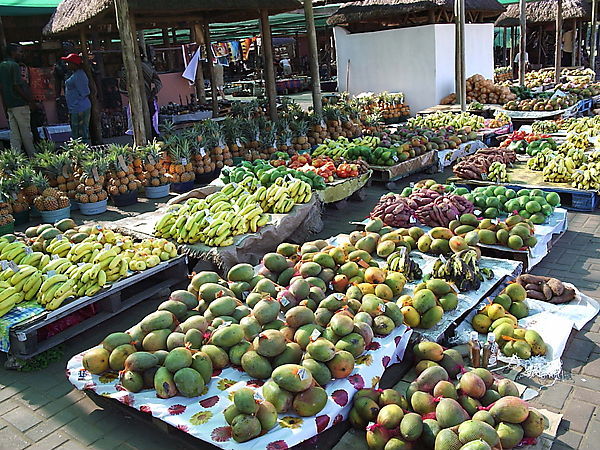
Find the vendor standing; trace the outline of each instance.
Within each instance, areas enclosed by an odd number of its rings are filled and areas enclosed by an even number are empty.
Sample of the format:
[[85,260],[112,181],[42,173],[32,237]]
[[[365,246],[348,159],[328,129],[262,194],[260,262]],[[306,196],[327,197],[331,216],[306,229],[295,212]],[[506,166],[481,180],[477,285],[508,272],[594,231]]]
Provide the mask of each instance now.
[[24,149],[28,156],[32,157],[35,152],[30,123],[31,117],[31,110],[36,108],[36,107],[26,83],[21,76],[21,70],[18,62],[22,60],[23,52],[22,48],[19,44],[11,43],[6,48],[7,57],[0,64],[0,89],[2,93],[2,99],[5,111],[8,117],[10,129],[10,142],[13,149],[20,150]]
[[90,135],[89,131],[91,108],[89,80],[83,68],[83,60],[79,55],[72,53],[67,56],[62,58],[67,64],[68,68],[72,71],[72,75],[65,80],[65,95],[70,117],[71,131],[73,139],[81,139],[83,142],[90,143]]

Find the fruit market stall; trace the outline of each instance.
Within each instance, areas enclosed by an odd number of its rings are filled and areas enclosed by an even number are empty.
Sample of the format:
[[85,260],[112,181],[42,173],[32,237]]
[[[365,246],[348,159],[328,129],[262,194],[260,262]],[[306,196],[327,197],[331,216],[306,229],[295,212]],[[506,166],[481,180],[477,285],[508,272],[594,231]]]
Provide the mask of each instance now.
[[[257,262],[263,254],[287,239],[301,239],[322,229],[321,202],[318,196],[312,194],[308,185],[300,180],[288,183],[281,178],[268,188],[259,185],[255,177],[252,182],[244,181],[221,186],[214,184],[196,189],[171,200],[169,205],[158,210],[107,224],[113,229],[141,237],[160,236],[176,242],[180,252],[192,258],[198,269],[208,263],[211,267],[226,271],[239,262]],[[252,200],[245,191],[246,183],[252,183],[254,190],[262,200]],[[233,214],[233,199],[239,214]],[[289,196],[285,187],[292,189],[293,197]]]
[[53,225],[47,224],[28,228],[24,238],[8,235],[0,238],[2,316],[0,320],[0,350],[18,358],[30,358],[112,317],[120,312],[185,280],[185,257],[177,255],[176,246],[164,240],[152,239],[137,241],[128,236],[115,233],[101,226],[86,225],[78,227],[68,218]]

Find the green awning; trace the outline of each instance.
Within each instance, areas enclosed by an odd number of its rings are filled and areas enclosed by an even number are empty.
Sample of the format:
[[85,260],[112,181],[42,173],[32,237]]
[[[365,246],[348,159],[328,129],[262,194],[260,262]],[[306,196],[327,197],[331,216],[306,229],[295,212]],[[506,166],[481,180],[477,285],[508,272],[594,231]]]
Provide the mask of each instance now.
[[61,0],[0,0],[0,16],[28,16],[37,15],[52,14]]

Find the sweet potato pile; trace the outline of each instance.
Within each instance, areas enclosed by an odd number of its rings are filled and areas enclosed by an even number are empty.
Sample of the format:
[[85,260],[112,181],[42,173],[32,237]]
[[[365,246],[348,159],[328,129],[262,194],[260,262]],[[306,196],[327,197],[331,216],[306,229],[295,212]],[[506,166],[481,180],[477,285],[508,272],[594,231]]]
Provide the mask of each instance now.
[[371,217],[374,218],[378,217],[382,219],[386,225],[400,228],[409,227],[410,225],[410,220],[414,213],[414,212],[408,205],[408,199],[398,194],[390,193],[382,196],[377,204],[371,213]]
[[485,179],[481,174],[487,174],[490,166],[494,162],[499,162],[504,164],[508,164],[516,161],[516,153],[512,150],[505,148],[485,148],[479,150],[474,154],[466,157],[461,160],[454,166],[453,171],[456,176],[464,179],[481,180]]
[[575,291],[573,288],[566,286],[558,279],[549,277],[532,275],[533,274],[524,274],[517,277],[516,282],[523,286],[526,289],[528,298],[540,300],[555,304],[559,304],[569,302],[575,298]]

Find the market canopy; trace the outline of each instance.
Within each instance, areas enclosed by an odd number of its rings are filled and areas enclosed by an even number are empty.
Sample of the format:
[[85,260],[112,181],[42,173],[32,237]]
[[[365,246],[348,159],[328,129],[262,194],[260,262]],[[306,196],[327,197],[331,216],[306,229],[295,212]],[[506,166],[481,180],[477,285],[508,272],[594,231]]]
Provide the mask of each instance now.
[[[536,24],[556,21],[556,0],[539,0],[526,3],[526,19],[528,24]],[[590,2],[585,0],[562,0],[562,20],[577,19],[591,20],[591,14],[592,8]],[[503,27],[519,25],[519,3],[508,5],[506,10],[496,21],[495,25]]]
[[[365,22],[372,23],[383,23],[397,21],[398,17],[430,11],[440,10],[454,12],[454,0],[364,0],[350,2],[343,5],[332,15],[328,21],[329,25],[340,25]],[[467,11],[480,13],[484,17],[493,17],[498,15],[506,9],[496,0],[465,0],[465,7]]]
[[0,0],[0,16],[23,16],[44,15],[48,15],[53,13],[60,2],[60,0]]
[[[147,26],[152,25],[157,26],[167,23],[192,23],[196,21],[206,20],[212,23],[231,22],[242,20],[247,20],[259,17],[259,10],[266,10],[271,14],[279,13],[294,10],[302,7],[301,3],[296,0],[221,0],[217,1],[211,0],[128,0],[129,7],[137,23]],[[58,6],[50,21],[44,28],[43,33],[49,35],[71,32],[82,26],[92,24],[111,24],[115,22],[114,13],[114,2],[110,0],[63,0]]]

